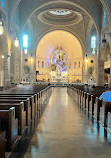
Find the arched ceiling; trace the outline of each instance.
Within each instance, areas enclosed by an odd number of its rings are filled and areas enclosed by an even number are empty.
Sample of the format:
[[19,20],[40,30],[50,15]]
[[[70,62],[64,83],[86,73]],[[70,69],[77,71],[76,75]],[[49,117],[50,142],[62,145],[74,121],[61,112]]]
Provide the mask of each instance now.
[[[36,0],[31,1],[25,0],[10,0],[9,4],[10,2],[12,9],[11,7],[11,11],[10,15],[13,17],[16,11],[17,7],[18,7],[21,5],[22,7],[22,5],[26,7],[26,8],[30,8],[29,10],[33,10],[32,9],[33,8],[34,9],[36,7],[37,9],[39,5],[40,6],[46,1],[44,0],[38,2],[38,4]],[[103,6],[105,10],[106,10],[108,15],[110,14],[110,11],[111,7],[110,9],[111,1],[109,0],[96,0],[96,2],[100,2]],[[84,0],[84,1],[85,2],[81,1],[83,4],[87,6],[88,9],[88,5],[90,5],[91,6],[93,1],[92,0],[88,1]],[[23,13],[24,12],[24,8],[22,8],[20,7],[20,12]],[[31,6],[35,5],[35,7],[33,7],[31,8],[32,7]],[[77,2],[77,1],[78,0],[74,1]],[[87,5],[86,4],[87,2]]]
[[49,0],[45,1],[46,0],[38,1],[38,2],[35,0],[26,2],[28,1],[26,0],[22,0],[19,4],[18,6],[20,14],[20,26],[24,26],[24,25],[30,16],[31,17],[34,13],[38,14],[43,11],[50,9],[58,8],[59,7],[60,9],[60,6],[63,8],[71,9],[74,10],[76,6],[76,10],[78,7],[78,9],[83,11],[87,14],[93,18],[96,23],[99,29],[101,22],[101,18],[102,6],[99,0],[95,0],[91,1],[87,0],[76,0],[75,2],[72,0],[64,1],[60,1],[52,0],[54,1]]
[[[39,0],[41,1],[33,0],[10,0],[13,2],[13,6],[15,6],[10,13],[10,15],[13,19],[15,12],[16,14],[16,8],[18,12],[19,10],[19,15],[20,33],[22,33],[25,31],[29,33],[30,34],[30,38],[34,40],[32,40],[33,45],[37,39],[47,32],[50,32],[50,30],[58,30],[56,29],[68,30],[77,36],[77,38],[85,44],[87,39],[86,38],[91,29],[92,26],[94,25],[97,32],[99,38],[101,27],[102,21],[103,5],[106,10],[108,14],[110,9],[108,6],[110,6],[110,1],[106,0],[58,0]],[[73,11],[73,15],[67,16],[61,20],[62,19],[57,18],[48,12],[55,9],[65,9]],[[76,12],[80,14],[82,16],[76,16]],[[59,21],[63,21],[60,24]]]
[[50,57],[50,56],[54,49],[58,48],[56,47],[60,48],[60,47],[65,51],[67,56],[69,57],[67,58],[73,58],[71,59],[75,58],[82,59],[83,54],[82,47],[80,43],[77,38],[70,33],[62,30],[55,30],[57,31],[53,31],[47,34],[42,38],[37,46],[37,51],[36,49],[37,57],[38,58],[46,58]]

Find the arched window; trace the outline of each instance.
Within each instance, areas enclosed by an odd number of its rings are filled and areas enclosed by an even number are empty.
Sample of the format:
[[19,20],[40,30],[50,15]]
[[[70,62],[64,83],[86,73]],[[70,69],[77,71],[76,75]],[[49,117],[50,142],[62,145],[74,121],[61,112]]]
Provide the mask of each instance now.
[[74,62],[74,68],[76,68],[76,62]]
[[91,39],[91,48],[94,49],[96,48],[96,36],[92,36]]
[[47,62],[47,68],[49,68],[49,62]]
[[2,0],[2,8],[4,8],[4,0]]
[[104,11],[103,20],[103,27],[107,26],[106,25],[106,11]]
[[38,69],[40,65],[40,61],[38,61]]
[[44,68],[44,62],[42,60],[42,68]]
[[69,63],[69,69],[71,69],[71,67],[72,63],[70,61]]
[[81,64],[80,66],[80,61],[79,64],[78,68],[80,68]]

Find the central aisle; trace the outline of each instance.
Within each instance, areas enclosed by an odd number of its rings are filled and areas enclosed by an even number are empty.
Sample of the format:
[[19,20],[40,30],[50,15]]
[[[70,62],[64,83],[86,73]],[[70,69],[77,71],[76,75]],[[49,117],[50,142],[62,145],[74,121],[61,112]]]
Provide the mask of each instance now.
[[91,121],[88,119],[87,115],[84,114],[73,100],[68,96],[67,92],[67,88],[53,88],[51,97],[48,104],[43,116],[40,122],[34,135],[27,151],[24,157],[25,158],[111,158],[111,147],[105,140],[102,131],[98,133],[98,131],[97,127],[93,125]]

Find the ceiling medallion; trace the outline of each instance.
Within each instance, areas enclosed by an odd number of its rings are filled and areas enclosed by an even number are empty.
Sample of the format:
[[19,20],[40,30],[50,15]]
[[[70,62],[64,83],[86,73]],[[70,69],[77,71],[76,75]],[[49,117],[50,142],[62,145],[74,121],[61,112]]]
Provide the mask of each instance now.
[[53,10],[50,10],[49,13],[55,15],[60,16],[64,16],[68,15],[72,13],[72,11],[63,9],[57,9]]
[[55,26],[55,25],[60,26],[66,26],[75,25],[79,23],[83,20],[83,17],[81,13],[73,10],[63,9],[49,9],[51,10],[47,10],[42,12],[38,15],[39,20],[44,23],[48,25]]

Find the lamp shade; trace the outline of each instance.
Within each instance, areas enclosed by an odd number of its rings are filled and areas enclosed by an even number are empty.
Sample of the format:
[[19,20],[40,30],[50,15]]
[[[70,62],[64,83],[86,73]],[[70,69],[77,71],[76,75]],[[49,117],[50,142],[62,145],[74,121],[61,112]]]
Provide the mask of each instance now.
[[19,41],[17,37],[15,40],[15,46],[18,47],[19,45]]
[[4,29],[2,21],[0,21],[0,35],[2,35],[4,31]]

